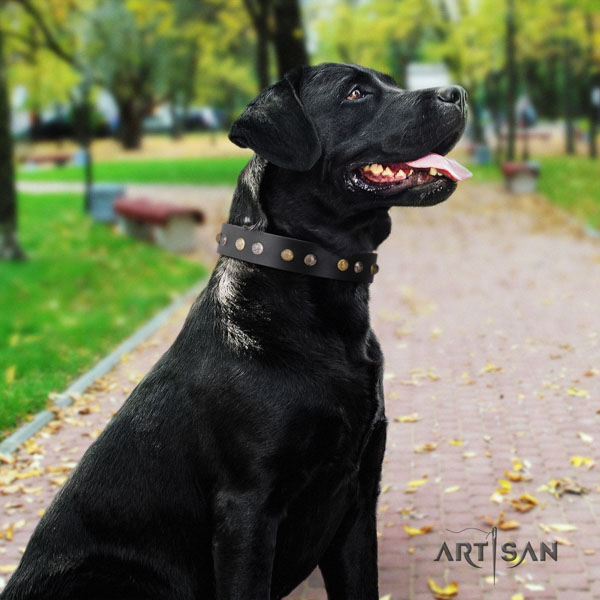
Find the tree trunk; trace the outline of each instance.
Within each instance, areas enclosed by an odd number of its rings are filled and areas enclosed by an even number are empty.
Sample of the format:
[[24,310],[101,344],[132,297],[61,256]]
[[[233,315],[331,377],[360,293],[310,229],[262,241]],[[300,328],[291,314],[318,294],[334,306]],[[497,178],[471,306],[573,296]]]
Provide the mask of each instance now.
[[126,98],[117,101],[119,109],[119,133],[121,142],[124,148],[130,150],[141,148],[142,137],[143,131],[142,132],[143,120],[147,111],[143,110],[139,102],[134,98]]
[[515,41],[516,29],[514,0],[507,0],[506,27],[506,59],[507,87],[506,106],[508,117],[507,156],[507,160],[511,161],[515,159],[516,134],[516,116],[515,112],[517,85],[516,54]]
[[256,54],[256,72],[258,80],[259,92],[270,85],[269,66],[269,51],[270,31],[269,22],[271,6],[271,0],[245,0],[245,4],[252,21],[256,34],[257,39]]
[[265,10],[265,14],[256,22],[257,45],[256,52],[256,67],[259,84],[259,90],[261,91],[270,84],[269,69],[269,58],[268,45],[269,39],[268,14]]
[[11,112],[4,52],[4,37],[0,28],[0,260],[21,260],[26,258],[25,254],[21,248],[17,236],[17,202],[15,184],[13,145],[11,126]]
[[[596,158],[598,155],[597,143],[598,123],[600,115],[600,72],[594,63],[595,48],[594,47],[594,24],[591,12],[586,12],[586,27],[588,38],[587,65],[587,70],[589,74],[588,96],[589,132],[589,154],[590,158]],[[596,93],[596,97],[591,96]]]
[[75,132],[76,138],[84,154],[84,181],[85,185],[84,200],[84,208],[86,213],[89,213],[91,206],[91,199],[93,180],[93,176],[91,146],[93,140],[92,119],[92,106],[90,100],[90,93],[91,83],[86,80],[79,87],[79,93],[72,102],[72,108]]
[[275,21],[275,28],[273,39],[276,52],[279,76],[283,77],[285,73],[294,67],[309,64],[309,60],[306,48],[300,8],[298,0],[274,0],[273,5]]

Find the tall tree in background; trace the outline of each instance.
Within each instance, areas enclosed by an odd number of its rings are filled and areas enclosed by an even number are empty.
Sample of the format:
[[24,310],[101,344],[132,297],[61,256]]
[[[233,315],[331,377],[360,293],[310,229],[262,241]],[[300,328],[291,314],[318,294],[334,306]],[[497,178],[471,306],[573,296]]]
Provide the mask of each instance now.
[[298,0],[243,0],[253,25],[256,36],[256,70],[259,89],[267,87],[270,82],[269,48],[271,43],[274,48],[279,78],[293,67],[309,64],[309,58],[307,53],[300,5]]
[[309,64],[309,58],[307,53],[303,25],[298,0],[273,0],[273,6],[275,25],[275,30],[273,34],[273,42],[276,53],[279,77],[283,77],[285,73],[294,67]]
[[14,171],[14,159],[11,126],[11,117],[10,100],[7,79],[7,73],[5,53],[5,34],[3,30],[4,19],[0,18],[0,260],[17,260],[24,259],[25,255],[20,246],[17,235],[17,204]]
[[507,143],[507,154],[506,158],[510,161],[515,159],[516,133],[516,118],[515,109],[517,89],[516,42],[516,21],[514,0],[507,0],[506,7],[505,53],[507,85],[506,101],[508,132]]

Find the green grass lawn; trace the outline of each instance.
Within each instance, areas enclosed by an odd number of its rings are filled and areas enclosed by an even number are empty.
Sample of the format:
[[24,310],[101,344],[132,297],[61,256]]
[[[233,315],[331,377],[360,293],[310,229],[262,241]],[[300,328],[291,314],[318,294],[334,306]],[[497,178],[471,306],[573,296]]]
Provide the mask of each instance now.
[[[235,185],[239,173],[248,161],[250,157],[240,156],[234,157],[216,158],[141,160],[107,161],[94,163],[94,181],[105,182],[131,183],[198,184],[216,185],[218,184]],[[83,181],[83,168],[74,166],[64,166],[34,170],[20,169],[18,173],[18,179],[26,181]]]
[[108,227],[94,223],[82,213],[83,199],[78,195],[20,195],[21,226],[21,240],[29,255],[27,263],[0,263],[0,435],[4,434],[27,415],[44,407],[49,392],[63,390],[70,381],[115,347],[158,310],[162,308],[178,293],[190,287],[205,275],[205,269],[191,260],[166,252],[154,246],[118,235]]
[[[547,199],[575,216],[582,222],[600,230],[600,187],[597,182],[600,175],[600,160],[594,160],[581,156],[557,156],[535,159],[540,165],[539,191],[545,195]],[[480,165],[471,164],[467,165],[474,174],[473,181],[499,181],[503,178],[500,169],[495,165]]]

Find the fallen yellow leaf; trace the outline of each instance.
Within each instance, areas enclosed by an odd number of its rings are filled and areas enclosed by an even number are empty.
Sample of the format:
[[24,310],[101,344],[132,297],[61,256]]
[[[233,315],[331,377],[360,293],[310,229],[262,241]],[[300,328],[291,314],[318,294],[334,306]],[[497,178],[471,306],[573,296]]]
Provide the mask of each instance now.
[[404,529],[410,536],[414,536],[421,535],[431,532],[433,529],[433,525],[429,525],[423,526],[419,528],[413,528],[406,525],[404,525]]
[[464,442],[463,440],[456,439],[452,439],[448,441],[449,444],[455,446],[461,446],[465,443]]
[[428,582],[429,588],[433,595],[436,600],[447,600],[454,597],[458,594],[458,585],[456,582],[452,582],[444,587],[439,586],[432,578],[428,578]]
[[590,435],[582,432],[579,432],[577,435],[583,442],[587,444],[591,444],[592,443],[594,438]]
[[571,387],[567,389],[567,394],[572,396],[579,397],[587,397],[589,396],[589,392],[587,390],[574,387]]
[[412,413],[412,414],[401,416],[394,419],[396,422],[403,423],[414,423],[420,421],[421,419],[420,415],[417,413]]
[[519,592],[520,593],[516,593],[511,596],[511,600],[524,600],[524,598],[523,594]]
[[503,368],[496,365],[490,362],[489,362],[479,371],[479,375],[480,374],[491,372],[503,372]]
[[460,486],[456,485],[457,486],[453,486],[447,487],[444,491],[444,493],[453,493],[459,490],[460,488]]
[[586,466],[590,470],[595,464],[593,458],[589,457],[581,456],[577,455],[570,458],[570,462],[576,467]]
[[425,443],[414,447],[413,451],[416,453],[422,453],[429,452],[433,451],[437,449],[438,444],[434,442],[428,442],[430,443]]

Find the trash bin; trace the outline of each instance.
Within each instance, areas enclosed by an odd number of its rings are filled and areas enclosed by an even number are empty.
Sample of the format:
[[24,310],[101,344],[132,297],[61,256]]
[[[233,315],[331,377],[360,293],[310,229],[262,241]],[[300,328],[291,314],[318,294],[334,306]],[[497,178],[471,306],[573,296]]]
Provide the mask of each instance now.
[[89,211],[92,218],[97,221],[107,223],[111,223],[116,221],[116,215],[113,209],[113,205],[117,198],[125,194],[125,186],[114,184],[94,184],[91,190]]

